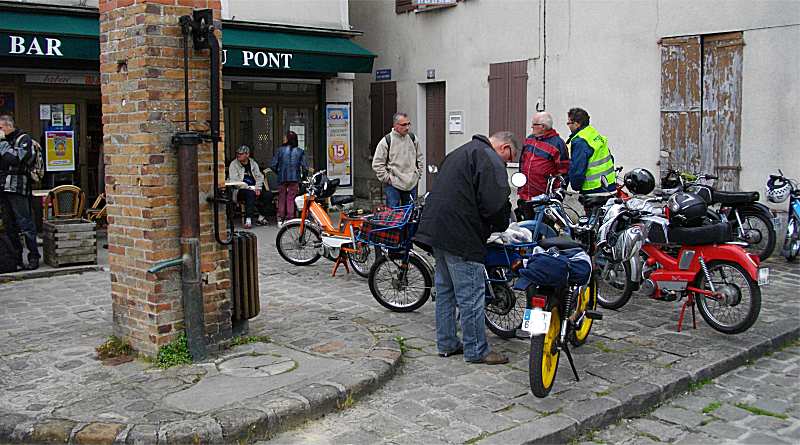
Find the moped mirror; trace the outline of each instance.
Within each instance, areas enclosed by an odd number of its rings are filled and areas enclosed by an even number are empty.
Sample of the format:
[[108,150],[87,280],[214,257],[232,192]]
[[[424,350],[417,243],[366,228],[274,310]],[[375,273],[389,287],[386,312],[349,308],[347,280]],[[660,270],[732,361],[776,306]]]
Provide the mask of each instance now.
[[521,172],[515,172],[511,177],[511,182],[515,187],[519,188],[523,186],[527,183],[527,178],[525,174]]

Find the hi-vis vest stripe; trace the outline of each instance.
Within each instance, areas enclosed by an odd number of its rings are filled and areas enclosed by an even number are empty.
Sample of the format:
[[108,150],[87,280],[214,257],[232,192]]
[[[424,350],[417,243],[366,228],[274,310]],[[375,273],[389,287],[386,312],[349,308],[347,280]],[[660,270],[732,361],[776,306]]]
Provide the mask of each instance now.
[[[585,178],[581,188],[583,190],[593,190],[607,185],[616,183],[616,175],[614,168],[613,160],[607,145],[607,139],[601,135],[591,126],[586,126],[578,132],[575,136],[584,139],[593,150],[593,153],[588,162]],[[605,184],[602,182],[605,177]]]

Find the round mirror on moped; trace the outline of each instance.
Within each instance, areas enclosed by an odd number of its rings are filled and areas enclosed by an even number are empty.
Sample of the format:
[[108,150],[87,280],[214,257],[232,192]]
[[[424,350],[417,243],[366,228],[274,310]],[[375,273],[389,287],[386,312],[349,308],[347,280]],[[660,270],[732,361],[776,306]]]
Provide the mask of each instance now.
[[519,188],[523,186],[527,183],[527,178],[525,174],[521,172],[515,172],[511,177],[511,182],[515,187]]

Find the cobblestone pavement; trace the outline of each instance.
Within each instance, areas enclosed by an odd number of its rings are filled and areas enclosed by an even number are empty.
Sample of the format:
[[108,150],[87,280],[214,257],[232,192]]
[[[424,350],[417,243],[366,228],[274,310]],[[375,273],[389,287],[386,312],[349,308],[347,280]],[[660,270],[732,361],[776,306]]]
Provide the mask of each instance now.
[[[414,313],[396,314],[381,308],[372,298],[365,284],[353,288],[353,293],[339,293],[336,302],[406,338],[407,350],[402,371],[382,388],[350,408],[276,437],[271,442],[283,444],[317,443],[322,444],[364,443],[521,443],[531,440],[567,440],[577,436],[576,429],[607,423],[624,415],[635,415],[658,402],[659,392],[671,395],[684,391],[690,382],[734,368],[745,361],[748,355],[757,356],[772,346],[768,338],[779,332],[798,333],[800,267],[771,260],[772,284],[764,289],[761,314],[756,324],[743,335],[729,336],[714,331],[697,315],[697,329],[675,332],[680,304],[659,302],[638,296],[618,312],[604,311],[606,317],[595,324],[587,345],[573,351],[581,382],[575,383],[566,360],[561,360],[554,388],[549,398],[539,400],[530,393],[528,377],[528,342],[521,340],[504,341],[487,331],[487,336],[493,348],[507,354],[511,361],[505,366],[467,365],[460,356],[444,359],[438,357],[435,345],[434,303],[430,302]],[[279,260],[266,264],[267,274],[289,273],[304,277],[315,277],[330,270],[329,262],[307,268],[288,268]],[[347,285],[358,278],[351,276],[332,279],[337,284]]]
[[[330,277],[332,263],[323,259],[311,266],[295,267],[280,259],[274,248],[275,227],[255,228],[259,238],[262,314],[250,322],[250,334],[271,336],[274,345],[336,360],[351,360],[383,340],[404,336],[407,349],[400,374],[371,396],[342,403],[338,412],[272,439],[277,443],[464,443],[519,443],[538,438],[561,439],[608,423],[620,417],[636,415],[662,398],[685,390],[690,382],[721,374],[797,335],[800,271],[779,261],[772,262],[772,284],[765,289],[760,320],[745,334],[728,337],[709,328],[698,315],[698,329],[675,332],[679,303],[663,303],[635,297],[625,308],[596,323],[587,345],[573,350],[581,381],[574,382],[566,360],[562,360],[553,392],[547,400],[531,396],[528,381],[528,341],[518,340],[505,341],[487,332],[492,347],[510,356],[510,364],[499,366],[469,365],[459,356],[443,359],[436,355],[432,301],[411,314],[390,313],[373,300],[365,280],[352,273]],[[163,436],[163,424],[188,418],[189,413],[165,402],[165,396],[188,389],[214,368],[194,366],[158,371],[139,361],[112,367],[103,366],[93,358],[93,349],[111,334],[110,285],[105,271],[0,284],[0,408],[33,417],[52,416],[78,423],[101,417],[113,425],[126,422],[146,422],[146,431],[131,431],[127,438]],[[240,417],[252,414],[251,406],[240,407]]]
[[698,384],[690,391],[663,404],[647,415],[632,419],[626,419],[604,429],[583,435],[580,439],[580,444],[633,444],[662,443],[689,444],[731,443],[744,444],[787,444],[800,442],[800,342],[795,341],[792,345],[704,384]]

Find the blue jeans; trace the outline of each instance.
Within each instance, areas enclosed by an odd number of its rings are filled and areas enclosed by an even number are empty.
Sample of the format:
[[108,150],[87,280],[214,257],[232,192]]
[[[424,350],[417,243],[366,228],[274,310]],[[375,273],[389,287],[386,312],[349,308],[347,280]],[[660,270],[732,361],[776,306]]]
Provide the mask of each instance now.
[[485,269],[483,264],[467,261],[460,257],[438,249],[434,249],[435,263],[436,306],[435,310],[437,345],[438,353],[451,353],[461,346],[457,335],[456,316],[456,306],[459,311],[463,341],[464,359],[469,362],[480,361],[491,351],[486,339],[485,324]]
[[417,193],[417,188],[416,186],[409,191],[404,191],[396,188],[390,185],[384,185],[384,192],[386,196],[386,205],[391,208],[411,204],[416,197]]
[[26,246],[28,249],[28,259],[29,263],[34,260],[37,261],[40,259],[36,237],[36,228],[33,218],[31,208],[31,197],[13,193],[2,192],[0,195],[3,207],[3,221],[15,252],[16,259],[18,264],[22,265],[22,248],[19,235],[24,235]]

